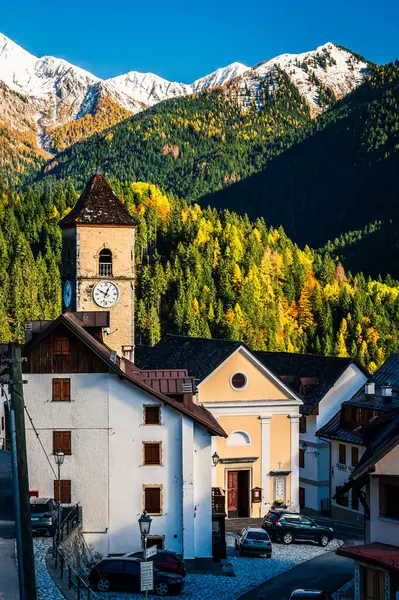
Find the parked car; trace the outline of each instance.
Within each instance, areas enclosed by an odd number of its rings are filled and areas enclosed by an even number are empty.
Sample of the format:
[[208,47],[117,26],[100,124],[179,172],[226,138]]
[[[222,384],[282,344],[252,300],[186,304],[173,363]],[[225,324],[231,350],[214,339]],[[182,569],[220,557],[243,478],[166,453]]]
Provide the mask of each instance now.
[[[157,553],[148,559],[154,562],[154,567],[161,571],[166,572],[174,573],[184,578],[186,574],[186,570],[184,560],[179,555],[174,552],[166,550],[158,550]],[[126,557],[144,559],[144,555],[142,550],[138,550],[124,555]]]
[[52,536],[55,534],[58,516],[58,505],[54,499],[50,498],[40,498],[32,497],[30,499],[31,523],[32,531],[47,532]]
[[[94,586],[101,592],[106,592],[113,589],[121,589],[132,591],[140,591],[140,565],[143,561],[137,558],[123,557],[111,557],[102,560],[91,568],[88,580],[90,585]],[[165,596],[169,594],[175,594],[181,591],[185,582],[181,576],[174,574],[160,571],[154,567],[154,592],[159,596]]]
[[265,554],[267,558],[271,558],[272,550],[272,544],[268,533],[259,528],[244,528],[236,535],[235,542],[235,547],[243,556],[245,553],[258,554]]
[[271,539],[278,540],[288,545],[297,540],[306,541],[313,541],[324,547],[333,539],[334,535],[333,529],[329,527],[318,525],[310,518],[304,515],[283,510],[272,509],[265,516],[261,527],[270,534]]
[[331,596],[328,592],[317,590],[311,590],[299,589],[294,591],[293,591],[290,597],[290,600],[332,600]]

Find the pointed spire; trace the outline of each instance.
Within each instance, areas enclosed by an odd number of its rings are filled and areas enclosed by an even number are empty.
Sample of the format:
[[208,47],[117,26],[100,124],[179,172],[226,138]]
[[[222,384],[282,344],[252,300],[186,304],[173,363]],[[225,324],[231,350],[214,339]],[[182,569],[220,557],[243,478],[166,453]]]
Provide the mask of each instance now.
[[137,221],[129,212],[122,202],[114,192],[105,177],[101,174],[96,172],[89,181],[83,193],[72,210],[61,220],[60,225],[62,228],[69,227],[76,225],[112,225],[133,227],[137,225]]

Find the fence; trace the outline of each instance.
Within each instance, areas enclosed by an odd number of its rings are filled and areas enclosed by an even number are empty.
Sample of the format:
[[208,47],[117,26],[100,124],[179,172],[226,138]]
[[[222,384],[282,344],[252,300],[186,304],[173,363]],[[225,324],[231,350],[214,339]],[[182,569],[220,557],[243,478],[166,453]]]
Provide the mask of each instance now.
[[[59,571],[59,576],[62,581],[70,590],[76,594],[77,600],[101,600],[101,597],[93,591],[83,577],[68,561],[60,545],[57,546],[57,536],[55,535],[53,539],[53,552],[54,566],[57,572]],[[81,522],[82,518],[81,507],[77,504],[71,507],[62,507],[62,514],[63,518],[60,525],[60,542],[65,540]]]

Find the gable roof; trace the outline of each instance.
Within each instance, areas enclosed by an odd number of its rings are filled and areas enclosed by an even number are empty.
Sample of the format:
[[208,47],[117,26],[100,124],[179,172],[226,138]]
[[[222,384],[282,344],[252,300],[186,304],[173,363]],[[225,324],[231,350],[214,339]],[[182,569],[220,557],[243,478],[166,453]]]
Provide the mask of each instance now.
[[366,450],[352,474],[352,479],[357,479],[367,472],[371,468],[399,444],[399,412],[393,415],[389,414],[381,417],[366,427],[365,435],[367,440],[366,445]]
[[357,364],[353,358],[343,358],[318,355],[282,352],[273,352],[255,351],[253,353],[260,362],[270,369],[286,382],[289,387],[298,393],[300,383],[301,385],[311,384],[306,389],[306,393],[300,395],[304,403],[300,410],[302,414],[310,414],[326,394],[350,365],[355,364],[367,377],[368,374],[361,365]]
[[339,410],[329,421],[316,432],[317,437],[325,438],[360,445],[365,445],[364,439],[361,430],[357,431],[346,428],[341,424],[341,410]]
[[84,224],[89,225],[111,225],[128,226],[133,227],[137,224],[137,220],[132,216],[112,189],[105,177],[101,174],[95,174],[91,178],[82,194],[73,208],[60,222],[61,228],[70,227],[74,225]]
[[218,367],[234,352],[242,346],[242,342],[224,340],[190,337],[166,334],[156,346],[152,347],[137,345],[135,349],[135,364],[141,369],[184,369],[200,383],[207,377]]
[[90,334],[82,325],[82,321],[76,317],[73,313],[64,313],[42,330],[43,331],[24,346],[24,354],[28,353],[31,349],[38,345],[60,325],[63,325],[101,359],[108,367],[110,371],[132,383],[144,391],[176,410],[191,418],[209,430],[212,434],[227,437],[226,433],[209,411],[203,407],[195,404],[188,406],[163,394],[159,391],[150,387],[137,372],[137,367],[132,363],[126,359],[117,357],[115,363],[111,359],[111,349],[101,341]]
[[259,369],[266,372],[276,385],[285,391],[288,395],[302,404],[302,400],[299,394],[280,379],[273,369],[259,361],[255,353],[251,351],[240,341],[235,341],[192,337],[167,334],[155,347],[135,346],[135,364],[142,369],[186,369],[189,375],[193,377],[200,385],[205,380],[237,351],[243,352],[249,360],[256,364]]

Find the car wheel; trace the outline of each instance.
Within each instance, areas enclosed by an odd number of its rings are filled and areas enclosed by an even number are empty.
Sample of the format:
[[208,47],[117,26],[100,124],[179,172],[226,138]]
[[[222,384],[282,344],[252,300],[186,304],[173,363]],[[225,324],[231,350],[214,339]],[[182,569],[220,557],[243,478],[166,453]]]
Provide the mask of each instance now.
[[290,545],[294,540],[292,533],[288,532],[287,532],[283,534],[282,539],[283,543],[286,545]]
[[323,547],[325,547],[327,546],[329,542],[329,538],[328,535],[322,535],[319,539],[318,544]]
[[107,578],[101,578],[97,583],[97,589],[101,592],[105,592],[109,591],[110,587],[110,584]]
[[155,589],[156,593],[160,596],[166,596],[169,592],[169,588],[168,584],[164,582],[159,582],[161,583],[156,584]]

